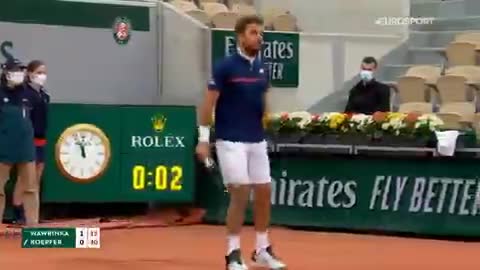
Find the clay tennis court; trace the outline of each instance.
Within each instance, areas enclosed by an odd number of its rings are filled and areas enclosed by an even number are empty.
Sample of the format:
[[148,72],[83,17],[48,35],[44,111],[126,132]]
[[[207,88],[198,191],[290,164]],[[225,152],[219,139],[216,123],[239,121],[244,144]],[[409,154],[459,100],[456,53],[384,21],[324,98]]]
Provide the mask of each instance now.
[[[1,239],[0,244],[0,269],[31,270],[54,270],[58,269],[85,270],[199,270],[224,270],[224,262],[222,256],[224,252],[224,231],[222,226],[212,226],[196,225],[191,226],[136,229],[102,230],[102,248],[98,250],[62,249],[20,249],[20,239]],[[470,243],[347,234],[296,231],[284,229],[273,229],[272,233],[275,241],[275,247],[288,264],[290,270],[385,270],[404,270],[427,269],[438,270],[449,269],[476,270],[480,269],[480,259],[477,257],[480,251],[480,243]],[[246,228],[243,233],[243,245],[245,250],[250,250],[254,243],[254,234],[252,228]]]

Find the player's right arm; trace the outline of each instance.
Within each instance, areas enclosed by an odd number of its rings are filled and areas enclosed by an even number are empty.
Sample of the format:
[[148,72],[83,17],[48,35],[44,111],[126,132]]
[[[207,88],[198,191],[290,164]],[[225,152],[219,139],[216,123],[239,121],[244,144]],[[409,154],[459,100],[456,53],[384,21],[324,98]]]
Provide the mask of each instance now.
[[219,96],[219,92],[214,90],[207,89],[204,99],[201,105],[199,115],[200,113],[199,122],[200,126],[207,127],[209,128],[212,123],[212,114]]
[[204,99],[200,107],[199,112],[199,133],[198,144],[196,149],[196,153],[202,161],[210,156],[210,148],[209,144],[210,138],[210,128],[213,112],[220,94],[220,93],[224,86],[225,76],[225,69],[221,63],[215,67],[213,71],[212,77],[208,83],[208,87],[206,91]]

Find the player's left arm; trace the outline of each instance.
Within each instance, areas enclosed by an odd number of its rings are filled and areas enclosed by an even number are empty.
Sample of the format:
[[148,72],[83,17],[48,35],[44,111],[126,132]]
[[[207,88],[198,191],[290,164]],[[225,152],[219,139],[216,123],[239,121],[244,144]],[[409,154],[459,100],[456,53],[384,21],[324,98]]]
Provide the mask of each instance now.
[[265,91],[263,95],[264,112],[262,121],[263,123],[264,128],[266,128],[270,117],[271,112],[270,99],[270,87],[268,87]]
[[268,116],[269,115],[271,111],[269,110],[271,109],[270,104],[270,94],[272,87],[272,83],[270,80],[270,67],[264,64],[264,72],[267,83],[266,88],[265,86],[265,91],[263,94],[263,103],[265,107],[264,108],[264,116]]
[[269,75],[270,74],[268,66],[265,66],[264,71],[265,69],[265,74],[267,82],[265,90],[263,94],[264,113],[263,116],[263,125],[266,129],[271,112],[270,99],[271,86],[271,83]]
[[264,115],[268,115],[271,111],[270,100],[270,88],[269,88],[264,92],[263,96],[264,110]]

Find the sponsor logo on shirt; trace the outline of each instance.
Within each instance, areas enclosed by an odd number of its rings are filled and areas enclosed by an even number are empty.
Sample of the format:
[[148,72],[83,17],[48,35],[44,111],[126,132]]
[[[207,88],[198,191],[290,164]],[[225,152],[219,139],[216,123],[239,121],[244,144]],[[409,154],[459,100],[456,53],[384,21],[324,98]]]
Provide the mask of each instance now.
[[236,84],[236,82],[245,83],[254,83],[262,80],[260,79],[262,78],[256,78],[240,77],[235,77],[237,78],[233,78],[229,81],[231,82],[235,82]]

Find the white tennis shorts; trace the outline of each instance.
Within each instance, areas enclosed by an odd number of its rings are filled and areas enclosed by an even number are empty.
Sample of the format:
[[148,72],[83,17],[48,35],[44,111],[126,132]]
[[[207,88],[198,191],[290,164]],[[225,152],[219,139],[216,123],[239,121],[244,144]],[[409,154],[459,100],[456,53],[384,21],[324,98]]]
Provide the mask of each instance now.
[[217,155],[224,184],[227,185],[231,184],[236,185],[264,184],[271,182],[270,169],[270,164],[268,154],[266,141],[255,143],[232,142],[230,141],[216,140],[216,147]]

